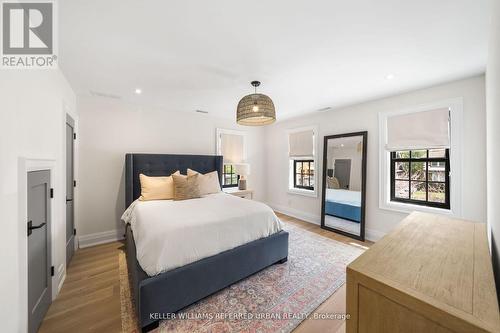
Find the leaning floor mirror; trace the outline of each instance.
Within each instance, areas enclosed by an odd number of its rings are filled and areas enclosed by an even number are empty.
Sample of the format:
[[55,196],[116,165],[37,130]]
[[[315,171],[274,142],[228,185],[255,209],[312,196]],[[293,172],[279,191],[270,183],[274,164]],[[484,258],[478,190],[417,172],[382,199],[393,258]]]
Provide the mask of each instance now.
[[365,203],[366,181],[366,159],[367,131],[353,133],[325,136],[324,141],[322,188],[322,209],[321,224],[322,228],[332,231],[363,241],[365,236]]

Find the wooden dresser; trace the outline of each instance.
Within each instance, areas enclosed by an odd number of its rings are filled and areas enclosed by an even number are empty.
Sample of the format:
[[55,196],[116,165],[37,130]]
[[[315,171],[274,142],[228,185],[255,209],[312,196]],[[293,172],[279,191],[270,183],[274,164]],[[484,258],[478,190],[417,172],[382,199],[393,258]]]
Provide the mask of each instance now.
[[432,214],[412,213],[397,226],[394,231],[375,244],[367,251],[347,267],[347,312],[351,316],[347,323],[347,333],[351,333],[432,332],[500,332],[500,319],[493,274],[488,247],[486,225]]

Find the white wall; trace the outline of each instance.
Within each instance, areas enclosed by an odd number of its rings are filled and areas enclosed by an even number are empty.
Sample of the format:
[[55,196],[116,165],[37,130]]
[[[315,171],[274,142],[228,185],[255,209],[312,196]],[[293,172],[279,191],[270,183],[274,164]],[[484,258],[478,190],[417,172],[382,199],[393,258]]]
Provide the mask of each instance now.
[[499,171],[500,161],[500,0],[495,0],[492,12],[492,19],[486,80],[487,112],[487,173],[488,221],[490,232],[493,261],[493,266],[495,271],[497,290],[500,300],[500,175]]
[[[20,283],[22,267],[24,259],[18,250],[26,240],[26,221],[19,221],[23,212],[18,212],[19,204],[18,195],[24,190],[18,188],[18,161],[20,157],[55,160],[55,173],[51,183],[55,190],[55,197],[52,203],[53,216],[52,227],[56,236],[51,242],[56,249],[53,264],[57,270],[62,267],[64,275],[65,262],[65,118],[63,103],[67,105],[69,112],[77,119],[75,112],[75,96],[60,70],[3,70],[0,74],[0,131],[1,135],[0,146],[0,193],[2,242],[0,242],[0,258],[3,267],[0,271],[0,320],[3,332],[15,332],[22,331],[28,314],[22,309],[23,287]],[[63,277],[56,274],[56,279]],[[56,287],[59,281],[55,281]]]
[[133,153],[216,154],[216,128],[235,129],[247,132],[247,159],[251,167],[251,174],[248,178],[248,187],[254,189],[254,198],[265,201],[264,142],[262,128],[236,126],[235,120],[214,118],[209,115],[194,113],[170,112],[153,108],[139,107],[114,100],[92,97],[82,97],[78,102],[80,121],[79,139],[80,143],[80,170],[77,177],[80,196],[76,206],[77,216],[79,221],[77,233],[86,243],[98,238],[100,233],[106,232],[120,236],[123,234],[123,223],[119,220],[125,208],[124,197],[124,161],[126,153]]
[[[463,181],[465,190],[463,194],[463,218],[482,222],[486,222],[486,186],[485,109],[485,90],[484,75],[471,78],[441,85],[327,112],[319,112],[277,123],[266,128],[266,141],[272,143],[267,150],[268,194],[268,203],[276,209],[316,223],[320,222],[321,204],[320,196],[313,198],[287,193],[288,179],[287,130],[310,125],[319,125],[319,156],[323,156],[322,140],[323,136],[368,130],[367,160],[366,237],[376,239],[392,229],[406,214],[379,209],[378,196],[378,113],[382,111],[391,111],[452,98],[463,97],[464,109],[463,158]],[[318,175],[322,173],[320,162]]]

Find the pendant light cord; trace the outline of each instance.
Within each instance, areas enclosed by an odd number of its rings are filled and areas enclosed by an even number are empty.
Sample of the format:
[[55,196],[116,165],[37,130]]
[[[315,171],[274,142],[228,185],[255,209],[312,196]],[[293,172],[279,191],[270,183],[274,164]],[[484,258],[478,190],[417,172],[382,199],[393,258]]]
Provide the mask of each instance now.
[[252,81],[251,84],[254,88],[254,94],[257,94],[257,88],[260,84],[260,82],[258,81]]

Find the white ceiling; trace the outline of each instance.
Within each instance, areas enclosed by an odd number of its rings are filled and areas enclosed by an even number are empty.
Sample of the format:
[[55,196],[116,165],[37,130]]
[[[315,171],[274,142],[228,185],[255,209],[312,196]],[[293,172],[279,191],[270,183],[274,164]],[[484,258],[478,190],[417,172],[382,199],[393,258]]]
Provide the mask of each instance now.
[[[237,102],[243,95],[253,92],[249,82],[256,79],[262,81],[261,92],[269,95],[275,102],[278,120],[328,107],[338,107],[484,72],[486,62],[490,0],[327,0],[319,1],[293,0],[249,1],[233,0],[199,1],[189,0],[147,1],[125,0],[65,0],[59,2],[60,18],[60,65],[77,94],[87,94],[91,91],[119,96],[125,101],[144,106],[159,107],[170,111],[193,112],[197,109],[209,111],[212,115],[234,118]],[[140,97],[133,92],[137,87],[143,89]],[[390,74],[396,76],[391,81],[385,77]]]

